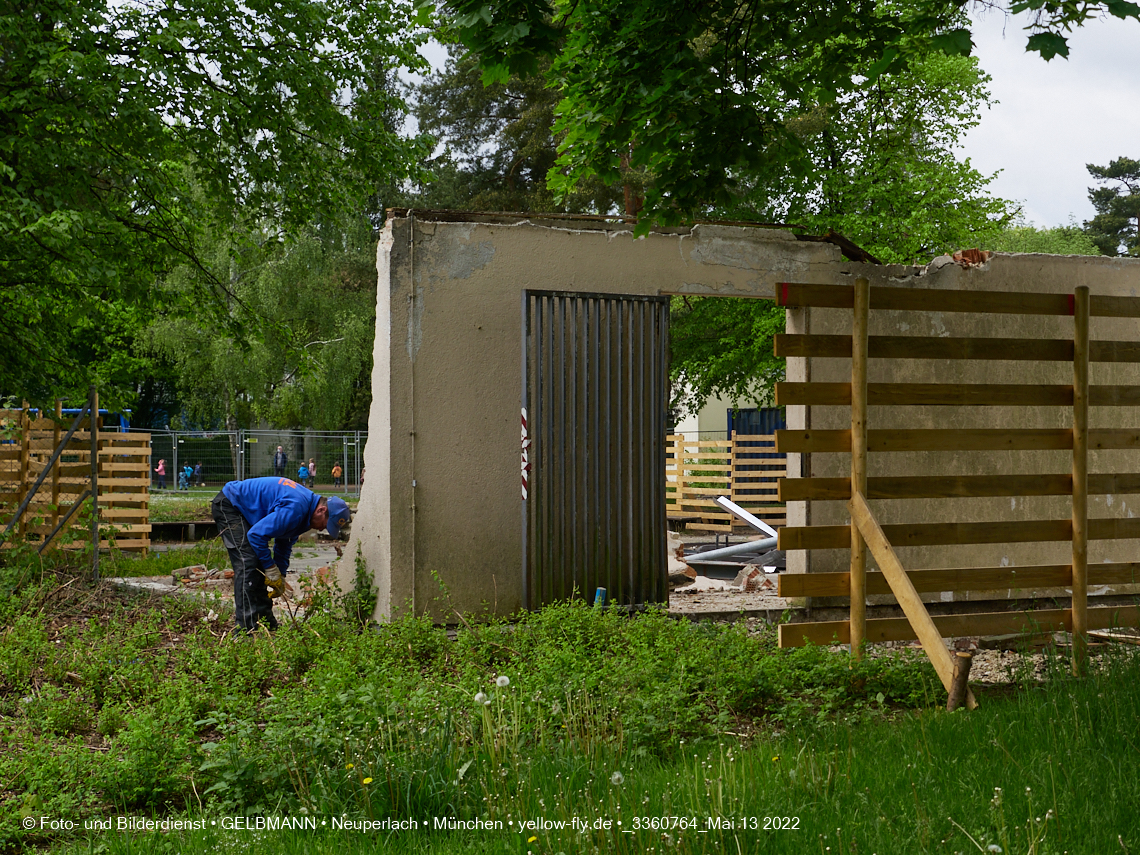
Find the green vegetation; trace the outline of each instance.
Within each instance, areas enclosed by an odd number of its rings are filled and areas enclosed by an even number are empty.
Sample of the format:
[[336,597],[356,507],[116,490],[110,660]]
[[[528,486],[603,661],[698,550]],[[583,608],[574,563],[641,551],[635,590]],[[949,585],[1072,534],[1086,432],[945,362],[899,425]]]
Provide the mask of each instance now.
[[[460,40],[479,57],[485,82],[507,80],[510,74],[533,73],[550,60],[549,80],[564,96],[558,107],[559,161],[548,177],[555,192],[569,193],[587,179],[615,183],[630,169],[648,174],[641,230],[655,223],[677,222],[732,203],[741,180],[773,180],[803,156],[795,124],[857,92],[872,90],[882,74],[900,74],[936,55],[967,56],[973,47],[962,4],[937,0],[895,3],[873,1],[844,4],[723,0],[696,4],[675,0],[596,0],[586,4],[564,0],[450,0],[444,3]],[[1140,18],[1140,4],[1115,0],[1104,3],[1074,4],[1010,3],[1009,11],[1026,17],[1031,33],[1025,45],[1045,58],[1067,54],[1066,34],[1103,10],[1121,18]]]
[[1090,236],[1078,226],[1074,224],[1043,229],[1017,222],[1003,230],[989,242],[982,244],[983,248],[1006,253],[1041,253],[1059,255],[1100,255],[1098,248]]
[[[144,0],[41,0],[4,6],[0,19],[0,309],[8,327],[0,347],[0,389],[42,404],[98,381],[106,403],[119,407],[147,372],[148,361],[131,347],[142,327],[156,316],[200,317],[206,327],[240,334],[248,316],[236,318],[232,262],[258,253],[261,242],[359,217],[376,188],[408,178],[425,152],[427,140],[401,135],[387,119],[404,106],[387,79],[397,68],[423,68],[417,47],[427,36],[410,4],[385,0],[360,2],[289,0],[240,9],[204,0],[157,6]],[[194,290],[173,295],[153,287],[179,263],[198,272]],[[220,233],[232,238],[219,254]]]
[[[673,620],[655,611],[631,618],[579,605],[556,605],[513,622],[463,627],[454,639],[422,619],[366,628],[332,598],[320,598],[307,619],[288,623],[275,635],[229,638],[227,618],[213,619],[195,601],[134,599],[60,575],[62,567],[34,574],[10,552],[3,567],[0,705],[0,831],[6,849],[38,844],[75,852],[227,851],[269,845],[286,852],[634,852],[814,851],[895,853],[973,851],[968,837],[1006,852],[1110,851],[1140,846],[1140,824],[1132,808],[1140,797],[1140,753],[1129,736],[1140,707],[1140,659],[1126,653],[1101,655],[1088,679],[1071,680],[1060,657],[1041,686],[1024,673],[1004,692],[979,691],[981,711],[944,713],[944,696],[924,658],[911,651],[856,662],[822,648],[777,651],[771,630]],[[331,828],[335,821],[436,818],[503,820],[503,831],[344,831]],[[117,817],[204,819],[200,830],[145,833],[83,828],[84,822]],[[236,831],[209,824],[231,817],[314,817],[316,830]],[[507,822],[526,818],[557,822],[622,820],[621,830],[544,828],[522,835]],[[42,816],[77,823],[70,833],[19,827]],[[682,817],[695,828],[642,828],[642,817]],[[796,830],[752,829],[750,818],[787,817]],[[736,827],[708,828],[708,817],[735,818]]]
[[1140,256],[1140,161],[1122,157],[1110,162],[1107,167],[1088,164],[1087,169],[1100,186],[1089,190],[1089,198],[1097,212],[1096,216],[1085,224],[1087,232],[1102,253],[1111,256]]
[[204,565],[210,568],[229,569],[229,561],[226,550],[218,539],[201,541],[189,547],[158,551],[151,550],[148,556],[141,558],[136,554],[116,552],[100,559],[100,575],[105,578],[157,576],[168,576],[176,569],[196,565]]

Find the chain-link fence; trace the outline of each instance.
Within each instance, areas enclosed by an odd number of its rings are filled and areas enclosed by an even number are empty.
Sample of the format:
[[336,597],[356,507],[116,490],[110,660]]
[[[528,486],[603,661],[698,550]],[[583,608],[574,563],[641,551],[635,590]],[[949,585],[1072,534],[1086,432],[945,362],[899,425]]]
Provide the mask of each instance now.
[[[301,481],[323,494],[359,492],[363,474],[363,455],[367,432],[326,432],[303,430],[240,430],[236,431],[151,431],[151,486],[153,491],[218,488],[230,481],[265,476],[282,476]],[[302,462],[305,466],[304,478],[301,472]]]

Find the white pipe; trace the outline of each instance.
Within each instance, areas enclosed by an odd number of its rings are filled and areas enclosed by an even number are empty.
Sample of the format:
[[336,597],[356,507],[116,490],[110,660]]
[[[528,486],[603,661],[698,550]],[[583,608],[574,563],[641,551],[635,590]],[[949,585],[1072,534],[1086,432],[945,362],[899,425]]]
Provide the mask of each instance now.
[[763,521],[724,496],[720,496],[713,501],[726,510],[734,514],[754,528],[771,537],[777,537],[777,532]]
[[686,562],[698,563],[752,551],[761,551],[774,548],[777,544],[777,537],[771,537],[760,540],[749,541],[705,552],[686,555]]

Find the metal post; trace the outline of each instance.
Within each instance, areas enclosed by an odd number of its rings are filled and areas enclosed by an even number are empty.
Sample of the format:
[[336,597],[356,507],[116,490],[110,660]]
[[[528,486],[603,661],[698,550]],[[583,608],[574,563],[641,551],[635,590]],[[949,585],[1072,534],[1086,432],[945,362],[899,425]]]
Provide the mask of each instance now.
[[90,444],[91,466],[91,484],[92,506],[91,531],[93,542],[93,581],[97,583],[99,578],[100,539],[99,526],[99,494],[98,479],[99,457],[99,401],[96,387],[92,386],[90,392]]
[[180,472],[178,460],[178,435],[176,431],[171,433],[173,451],[172,452],[172,472],[174,480],[174,488],[177,493],[179,482],[179,476]]

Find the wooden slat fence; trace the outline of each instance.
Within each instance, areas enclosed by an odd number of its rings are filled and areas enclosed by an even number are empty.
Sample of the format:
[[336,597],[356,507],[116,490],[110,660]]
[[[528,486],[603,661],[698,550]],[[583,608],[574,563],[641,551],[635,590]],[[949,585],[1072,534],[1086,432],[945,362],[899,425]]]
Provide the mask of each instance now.
[[[150,433],[110,433],[98,432],[98,486],[101,547],[146,552],[150,547],[149,499]],[[0,410],[0,532],[4,529],[42,472],[71,422],[57,407],[57,418],[37,417],[26,407],[21,410]],[[74,432],[13,531],[14,540],[40,545],[91,486],[91,432],[88,418]],[[49,544],[50,548],[81,548],[91,543],[88,524],[80,520],[87,512],[79,507]]]
[[[1088,564],[1087,545],[1089,539],[1140,539],[1140,519],[1088,519],[1087,494],[1140,493],[1140,472],[1088,472],[1088,449],[1140,449],[1140,428],[1088,430],[1088,406],[1123,407],[1140,405],[1140,385],[1088,385],[1088,362],[1140,363],[1140,343],[1089,340],[1089,317],[1140,318],[1140,298],[1095,296],[1083,285],[1072,294],[1017,294],[979,291],[957,292],[870,286],[862,279],[854,286],[783,284],[776,289],[781,305],[852,309],[852,335],[781,335],[776,338],[777,356],[852,358],[852,383],[779,383],[776,389],[777,404],[849,405],[852,413],[850,430],[777,430],[777,448],[784,452],[851,454],[851,478],[810,478],[781,480],[778,495],[782,501],[846,501],[853,518],[850,525],[786,527],[779,532],[780,549],[851,549],[850,572],[780,576],[780,596],[847,596],[852,610],[848,621],[781,625],[780,646],[839,641],[857,647],[866,641],[913,639],[930,630],[929,619],[864,619],[865,595],[888,593],[917,603],[915,593],[1065,587],[1073,591],[1070,608],[935,616],[932,624],[943,637],[1041,630],[1065,630],[1074,633],[1074,670],[1078,667],[1089,629],[1140,623],[1140,606],[1088,608],[1088,584],[1140,583],[1140,563]],[[868,336],[867,317],[872,310],[1069,316],[1074,318],[1073,340]],[[868,359],[896,359],[1061,361],[1073,363],[1073,385],[1039,385],[866,383]],[[1071,473],[922,475],[866,477],[867,453],[916,451],[996,451],[1019,449],[1072,450]],[[879,526],[866,500],[1047,495],[1072,496],[1071,518],[979,522],[929,521]],[[866,405],[904,406],[1062,406],[1072,410],[1072,429],[867,430]],[[1029,542],[1072,541],[1072,563],[1050,566],[903,570],[893,550],[900,546]],[[865,570],[866,545],[890,564],[891,578]]]
[[751,529],[745,523],[715,504],[715,497],[726,496],[774,527],[786,525],[786,510],[777,495],[777,483],[786,473],[785,455],[776,456],[775,435],[734,435],[728,440],[687,439],[681,434],[667,436],[667,512],[670,519],[684,521],[687,528],[722,533]]

